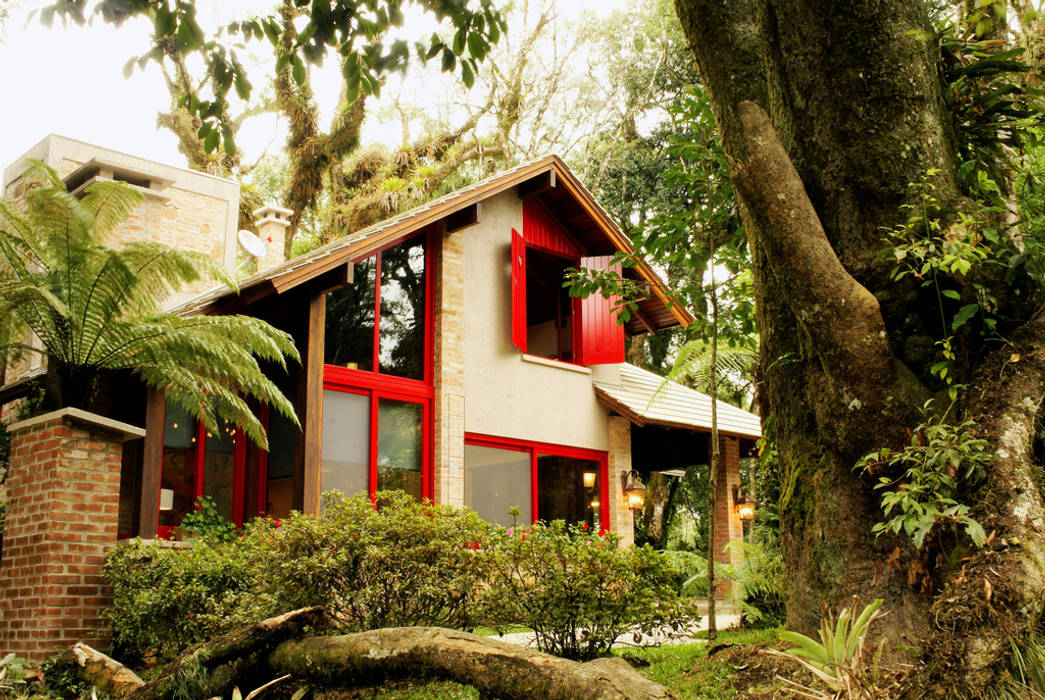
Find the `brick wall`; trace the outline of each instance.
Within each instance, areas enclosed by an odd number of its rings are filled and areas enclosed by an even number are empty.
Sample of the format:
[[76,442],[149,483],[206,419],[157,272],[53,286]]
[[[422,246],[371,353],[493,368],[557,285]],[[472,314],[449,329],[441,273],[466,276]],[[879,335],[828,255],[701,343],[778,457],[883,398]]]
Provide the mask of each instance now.
[[123,436],[137,429],[104,419],[95,424],[90,414],[68,409],[11,425],[12,439],[6,525],[0,562],[0,656],[10,652],[37,661],[79,640],[104,647],[110,635],[101,614],[112,595],[101,577],[100,568],[106,551],[116,543],[122,446]]
[[434,374],[433,427],[434,434],[433,457],[433,500],[440,504],[464,505],[464,499],[464,299],[464,254],[463,243],[464,231],[443,235],[434,252],[435,293],[434,298],[434,347],[433,352]]
[[[721,462],[723,471],[719,476],[715,504],[715,535],[713,549],[716,561],[723,564],[737,565],[743,555],[737,546],[727,548],[728,543],[741,540],[743,536],[742,524],[733,507],[733,486],[740,484],[739,455],[739,442],[737,438],[729,437],[720,437]],[[728,594],[730,585],[729,580],[717,580],[718,597],[723,598]]]
[[609,442],[608,455],[608,508],[609,530],[622,538],[622,543],[629,545],[634,544],[634,516],[624,499],[620,472],[630,472],[632,468],[631,453],[631,424],[626,418],[611,415],[608,419]]

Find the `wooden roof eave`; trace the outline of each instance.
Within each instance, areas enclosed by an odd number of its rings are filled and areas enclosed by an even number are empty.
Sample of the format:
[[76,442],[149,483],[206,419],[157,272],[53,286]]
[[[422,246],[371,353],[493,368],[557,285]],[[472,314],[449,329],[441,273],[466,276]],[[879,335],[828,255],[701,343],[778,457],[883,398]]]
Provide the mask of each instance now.
[[[571,194],[581,205],[618,249],[633,254],[634,250],[630,240],[584,187],[575,178],[558,157],[551,156],[556,170],[561,180]],[[656,272],[645,262],[640,261],[633,269],[650,284],[650,288],[654,295],[668,310],[681,326],[688,326],[695,318],[678,303],[673,302],[663,290],[664,282]]]

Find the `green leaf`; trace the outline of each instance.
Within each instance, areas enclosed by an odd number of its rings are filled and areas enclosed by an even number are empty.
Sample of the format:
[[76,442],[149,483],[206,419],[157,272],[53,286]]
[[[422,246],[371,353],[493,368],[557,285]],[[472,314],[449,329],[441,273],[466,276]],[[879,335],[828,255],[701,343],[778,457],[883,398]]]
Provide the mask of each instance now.
[[219,139],[219,133],[211,128],[206,134],[204,138],[204,147],[207,153],[211,153],[215,151],[217,147]]
[[978,522],[969,518],[966,523],[966,532],[975,544],[977,548],[982,548],[986,539],[986,534],[981,524]]
[[482,61],[489,49],[489,45],[478,32],[472,32],[468,34],[468,40],[467,40],[469,52],[472,58]]
[[943,296],[956,300],[960,300],[960,294],[956,290],[950,289],[946,289],[941,292]]
[[952,330],[956,330],[961,327],[967,322],[975,316],[979,309],[979,305],[974,303],[962,306],[952,321]]
[[470,88],[474,85],[475,79],[472,69],[467,61],[462,61],[461,66],[462,80],[467,87]]
[[449,72],[453,70],[456,64],[456,58],[453,52],[448,48],[444,48],[442,55],[442,71]]
[[154,19],[154,32],[157,37],[167,37],[174,33],[177,27],[176,15],[168,9],[165,5],[158,5]]
[[293,54],[291,59],[292,65],[292,76],[296,84],[300,86],[304,84],[306,77],[306,73],[304,64],[301,58],[297,54]]

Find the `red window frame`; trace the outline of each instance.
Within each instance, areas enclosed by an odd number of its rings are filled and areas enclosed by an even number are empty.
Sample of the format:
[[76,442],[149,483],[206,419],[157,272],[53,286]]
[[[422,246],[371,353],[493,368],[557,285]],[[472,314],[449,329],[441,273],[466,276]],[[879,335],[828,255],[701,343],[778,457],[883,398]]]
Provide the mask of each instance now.
[[529,453],[531,472],[531,502],[533,523],[540,519],[538,504],[539,499],[538,488],[538,454],[589,460],[598,463],[599,485],[599,495],[601,504],[599,523],[603,530],[609,530],[609,493],[608,452],[597,450],[567,446],[544,442],[466,432],[464,441],[466,445],[481,446]]
[[[613,262],[613,256],[586,256],[568,235],[552,218],[544,208],[532,200],[525,200],[523,204],[523,234],[511,229],[511,318],[512,343],[523,353],[528,352],[527,333],[527,295],[526,290],[527,250],[533,249],[568,260],[576,267],[621,273],[621,264]],[[597,364],[625,362],[624,327],[617,323],[616,296],[608,298],[596,293],[583,298],[572,298],[572,359],[559,361],[582,366]]]
[[440,242],[435,230],[428,230],[425,234],[425,316],[423,366],[423,379],[417,380],[381,373],[380,366],[381,280],[381,255],[383,251],[412,239],[416,234],[405,237],[371,255],[351,261],[356,263],[369,257],[375,257],[374,328],[372,370],[351,369],[329,364],[324,365],[324,389],[370,396],[369,454],[369,474],[368,485],[370,496],[374,497],[377,481],[377,445],[380,399],[388,399],[420,404],[422,408],[422,460],[421,471],[423,499],[432,499],[432,400],[434,396],[433,376],[434,338],[434,292],[435,276],[432,264],[434,249]]
[[[246,460],[247,440],[244,431],[237,427],[234,438],[233,463],[233,524],[237,527],[242,527],[245,521],[246,491]],[[204,484],[207,432],[203,421],[196,421],[195,446],[192,453],[193,467],[193,485],[194,503],[204,495]],[[264,506],[267,501],[267,484],[264,479],[267,469],[261,468],[262,477],[259,481],[258,492],[259,513],[264,511]],[[157,536],[164,539],[170,539],[174,534],[175,526],[158,525]],[[264,406],[262,410],[263,424],[267,431],[268,425],[268,407]],[[267,468],[267,451],[258,449],[263,456]],[[166,404],[162,421],[166,422]],[[161,473],[164,466],[161,461]]]

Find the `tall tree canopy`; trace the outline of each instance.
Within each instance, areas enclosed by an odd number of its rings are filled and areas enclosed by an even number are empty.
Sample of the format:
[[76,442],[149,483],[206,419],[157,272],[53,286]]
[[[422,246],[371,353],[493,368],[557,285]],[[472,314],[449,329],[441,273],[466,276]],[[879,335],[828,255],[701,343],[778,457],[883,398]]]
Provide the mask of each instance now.
[[[810,631],[826,603],[833,607],[852,594],[884,598],[891,613],[882,623],[890,657],[900,644],[914,645],[919,667],[943,694],[960,691],[977,698],[1009,679],[1012,648],[1029,649],[1045,605],[1045,511],[1038,477],[1045,374],[1045,313],[1040,262],[1043,236],[1027,206],[1010,195],[1021,178],[1011,138],[1031,120],[1018,79],[999,93],[991,87],[1023,69],[1001,40],[976,34],[991,30],[984,17],[941,35],[926,3],[918,0],[676,0],[677,10],[712,102],[749,240],[761,338],[762,414],[773,417],[782,467],[780,514],[786,560],[793,577],[788,603],[789,625]],[[907,521],[882,514],[889,497],[914,513]],[[867,453],[876,453],[861,471],[853,467]],[[975,148],[977,143],[1001,144],[991,153]],[[945,434],[946,442],[930,442],[926,436]],[[983,105],[1002,94],[1006,104]]]

